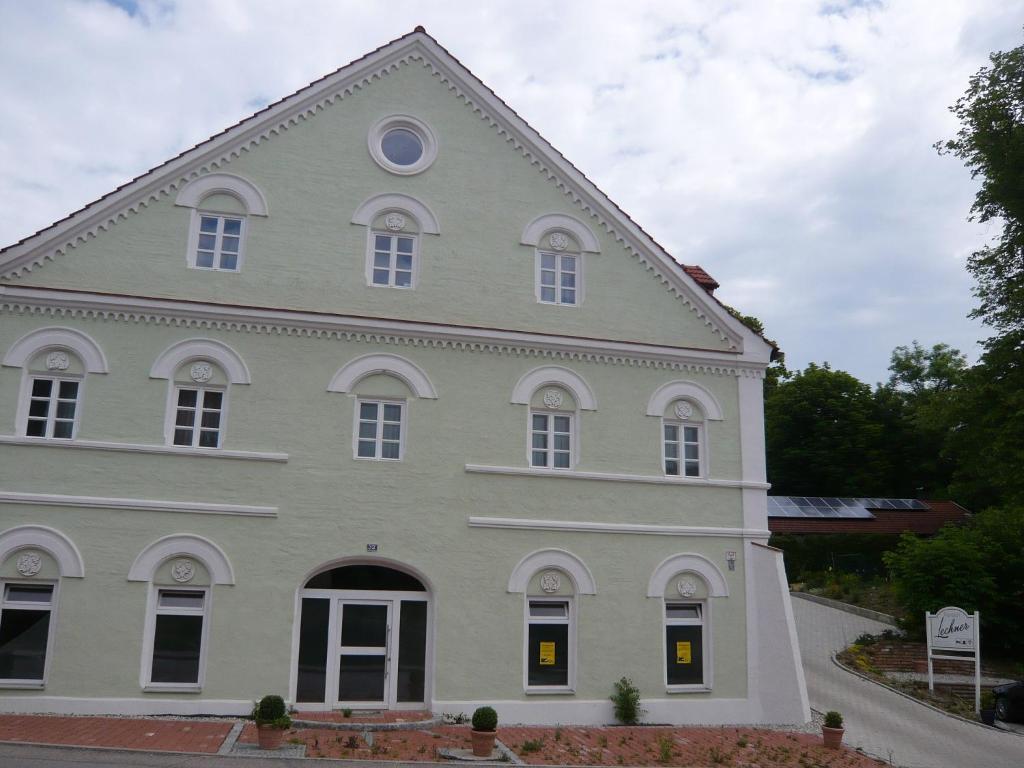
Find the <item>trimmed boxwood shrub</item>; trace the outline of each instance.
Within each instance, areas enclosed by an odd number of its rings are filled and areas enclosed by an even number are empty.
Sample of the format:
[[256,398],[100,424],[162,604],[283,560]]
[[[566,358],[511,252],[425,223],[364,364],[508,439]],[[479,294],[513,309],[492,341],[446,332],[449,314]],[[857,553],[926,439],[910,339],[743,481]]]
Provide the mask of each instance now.
[[472,719],[472,729],[479,731],[495,731],[498,723],[498,717],[496,712],[492,707],[484,706],[475,710]]

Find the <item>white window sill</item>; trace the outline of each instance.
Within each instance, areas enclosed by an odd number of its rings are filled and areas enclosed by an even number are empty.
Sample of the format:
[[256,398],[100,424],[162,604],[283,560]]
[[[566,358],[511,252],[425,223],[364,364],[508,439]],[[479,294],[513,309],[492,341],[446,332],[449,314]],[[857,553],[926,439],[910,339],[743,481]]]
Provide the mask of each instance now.
[[692,685],[682,685],[666,686],[666,693],[670,694],[685,693],[707,693],[712,691],[711,686],[703,684],[696,684]]
[[42,690],[46,688],[44,681],[32,680],[0,680],[0,689]]
[[529,687],[523,690],[525,695],[553,695],[564,694],[575,695],[576,692],[574,687],[550,686],[548,687]]
[[150,693],[202,693],[202,686],[198,684],[181,684],[169,683],[165,684],[157,683],[150,683],[142,687],[143,692]]
[[0,435],[0,444],[37,446],[120,452],[192,456],[201,456],[215,458],[277,462],[283,463],[288,461],[289,457],[287,453],[273,452],[232,450],[188,447],[184,446],[124,443],[104,441],[33,437],[10,435]]

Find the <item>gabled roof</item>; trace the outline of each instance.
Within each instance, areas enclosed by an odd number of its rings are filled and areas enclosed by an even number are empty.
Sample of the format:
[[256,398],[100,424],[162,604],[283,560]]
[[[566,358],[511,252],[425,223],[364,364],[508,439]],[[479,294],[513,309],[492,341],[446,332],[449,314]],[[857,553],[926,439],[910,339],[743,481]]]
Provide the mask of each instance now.
[[766,341],[735,319],[711,293],[718,284],[699,267],[681,265],[606,195],[470,71],[419,26],[414,31],[380,47],[261,110],[143,174],[40,231],[0,251],[0,278],[14,278],[74,248],[149,204],[179,189],[187,181],[222,167],[243,152],[338,101],[409,62],[419,62],[503,136],[507,141],[648,269],[654,272],[665,286],[734,349],[750,359],[766,361],[772,350]]

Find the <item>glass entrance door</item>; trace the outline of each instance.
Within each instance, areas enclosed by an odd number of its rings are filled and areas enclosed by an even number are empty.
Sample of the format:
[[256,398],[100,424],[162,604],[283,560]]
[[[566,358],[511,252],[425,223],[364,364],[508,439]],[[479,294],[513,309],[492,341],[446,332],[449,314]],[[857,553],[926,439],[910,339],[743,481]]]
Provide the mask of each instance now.
[[390,689],[392,601],[348,600],[338,600],[339,643],[338,688],[337,700],[339,705],[367,707],[386,707],[391,699]]

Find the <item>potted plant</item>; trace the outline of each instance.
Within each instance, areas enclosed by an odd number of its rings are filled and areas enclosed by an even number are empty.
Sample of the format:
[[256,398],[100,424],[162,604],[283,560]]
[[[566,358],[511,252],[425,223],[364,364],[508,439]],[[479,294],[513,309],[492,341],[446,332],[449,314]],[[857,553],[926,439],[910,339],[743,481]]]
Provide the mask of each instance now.
[[473,755],[477,757],[489,757],[493,753],[496,736],[496,730],[498,719],[496,711],[491,707],[485,706],[476,709],[472,717],[472,727],[471,734]]
[[824,746],[833,749],[839,749],[841,744],[844,732],[842,715],[836,711],[830,711],[826,713],[822,729]]
[[283,739],[284,731],[291,727],[292,721],[288,715],[283,698],[277,695],[266,695],[255,704],[252,715],[258,730],[258,745],[261,750],[274,750],[280,747]]
[[987,690],[982,692],[981,698],[980,717],[982,723],[990,726],[994,726],[996,717],[996,706],[995,695],[992,690]]

